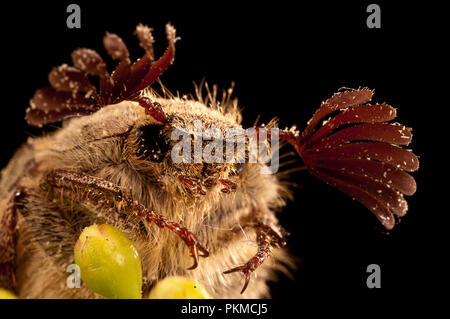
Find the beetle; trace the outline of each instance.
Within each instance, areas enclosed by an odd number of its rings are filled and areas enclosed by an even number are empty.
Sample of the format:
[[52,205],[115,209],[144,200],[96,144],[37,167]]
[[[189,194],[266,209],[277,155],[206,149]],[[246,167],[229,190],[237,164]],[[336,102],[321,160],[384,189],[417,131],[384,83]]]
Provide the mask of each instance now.
[[[176,96],[165,90],[161,95],[150,87],[173,62],[177,38],[175,28],[166,24],[168,47],[159,60],[154,58],[152,33],[149,27],[139,24],[135,31],[145,55],[132,64],[126,45],[117,34],[107,33],[103,40],[106,51],[118,64],[113,73],[108,72],[106,64],[97,52],[83,48],[72,52],[72,66],[65,64],[55,68],[49,74],[50,86],[36,91],[26,112],[26,120],[29,125],[41,127],[50,123],[63,122],[62,128],[46,136],[29,138],[18,150],[3,170],[0,183],[0,253],[0,286],[11,289],[23,298],[96,298],[100,297],[83,285],[79,290],[65,287],[66,266],[73,263],[73,247],[83,228],[95,223],[108,223],[120,229],[134,242],[142,258],[144,296],[160,279],[174,275],[186,275],[203,284],[215,298],[258,298],[270,296],[267,281],[274,278],[276,270],[293,267],[293,260],[285,246],[287,233],[279,223],[276,215],[286,204],[291,191],[279,176],[262,172],[268,165],[260,160],[250,161],[248,145],[244,149],[243,160],[210,162],[194,160],[195,154],[188,154],[187,161],[175,162],[172,156],[178,142],[172,136],[180,129],[195,140],[199,137],[195,126],[198,120],[206,127],[215,129],[224,136],[229,128],[241,129],[241,114],[231,89],[218,98],[216,86],[211,90],[201,85],[196,88],[196,97]],[[408,208],[404,195],[413,195],[417,185],[409,173],[418,169],[419,161],[412,151],[404,148],[412,139],[411,129],[391,121],[396,118],[396,109],[386,104],[369,104],[375,91],[365,88],[341,90],[322,103],[302,132],[295,128],[277,129],[277,121],[252,128],[253,138],[267,144],[275,140],[292,146],[310,173],[358,201],[370,210],[388,230],[395,226],[395,216],[404,216]],[[98,87],[92,84],[91,77],[99,77]],[[200,150],[206,150],[208,143],[200,141]],[[238,278],[240,272],[245,280],[242,288]],[[259,276],[250,280],[255,272]]]

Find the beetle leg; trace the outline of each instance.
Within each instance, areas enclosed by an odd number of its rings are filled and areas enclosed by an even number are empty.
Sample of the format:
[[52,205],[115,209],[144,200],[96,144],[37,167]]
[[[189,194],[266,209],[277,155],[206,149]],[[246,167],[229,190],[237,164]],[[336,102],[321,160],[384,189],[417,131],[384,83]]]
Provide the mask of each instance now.
[[256,227],[257,233],[257,240],[258,250],[256,254],[245,264],[241,266],[225,271],[224,274],[227,274],[235,272],[242,272],[244,275],[245,282],[243,287],[241,291],[241,295],[245,291],[249,283],[250,279],[250,274],[256,270],[266,259],[270,254],[273,247],[282,247],[286,245],[286,243],[282,237],[275,231],[269,226],[262,223],[257,223]]
[[16,284],[15,272],[16,268],[16,246],[18,238],[17,222],[18,208],[18,201],[24,196],[24,192],[19,188],[12,196],[7,205],[7,207],[0,221],[0,287],[12,290],[15,290]]
[[[120,187],[104,179],[75,172],[57,169],[58,170],[52,170],[45,176],[45,180],[43,186],[47,184],[55,188],[63,190],[71,198],[81,203],[89,203],[95,205],[114,204],[118,210],[128,215],[134,215],[139,217],[149,223],[153,222],[161,228],[167,228],[177,234],[186,243],[190,250],[190,253],[194,260],[194,265],[188,269],[193,269],[197,267],[198,263],[198,256],[205,257],[209,256],[208,250],[199,241],[195,235],[186,228],[179,224],[168,220],[163,216],[156,213],[136,201],[134,201],[123,193]],[[200,256],[198,251],[201,252]]]

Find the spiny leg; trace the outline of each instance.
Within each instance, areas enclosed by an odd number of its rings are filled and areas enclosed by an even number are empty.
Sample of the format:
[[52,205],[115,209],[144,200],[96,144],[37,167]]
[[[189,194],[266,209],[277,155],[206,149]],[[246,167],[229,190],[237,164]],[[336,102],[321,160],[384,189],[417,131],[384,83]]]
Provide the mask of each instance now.
[[17,202],[25,195],[19,188],[12,196],[7,205],[6,211],[3,214],[0,224],[0,288],[5,288],[14,291],[16,287],[16,280],[15,276],[16,266],[16,246],[18,238],[17,223],[18,207]]
[[243,272],[245,281],[242,291],[241,289],[241,295],[245,291],[249,283],[251,273],[255,271],[266,259],[270,254],[273,247],[282,247],[286,245],[285,240],[275,231],[269,226],[262,223],[257,223],[254,227],[256,228],[258,251],[247,263],[241,266],[225,271],[224,274],[227,274],[235,272]]
[[123,193],[119,186],[100,178],[71,171],[57,169],[53,170],[46,174],[43,188],[47,184],[55,188],[61,189],[69,193],[71,198],[80,202],[87,202],[94,205],[105,204],[114,204],[118,210],[128,215],[133,215],[138,216],[149,223],[153,222],[161,228],[165,227],[174,232],[186,243],[190,250],[190,253],[194,260],[194,265],[188,269],[195,269],[198,265],[199,250],[201,252],[200,256],[205,257],[209,256],[209,252],[199,241],[196,236],[187,229],[179,224],[168,220],[164,217],[146,208],[145,206],[134,201]]

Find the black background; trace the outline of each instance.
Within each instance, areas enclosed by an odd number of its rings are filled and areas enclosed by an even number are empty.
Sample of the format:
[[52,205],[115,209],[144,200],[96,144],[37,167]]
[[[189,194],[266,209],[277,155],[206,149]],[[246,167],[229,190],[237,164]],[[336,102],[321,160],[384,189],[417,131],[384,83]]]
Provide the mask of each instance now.
[[[296,6],[288,2],[259,2],[169,3],[163,4],[152,1],[92,2],[78,1],[81,7],[81,29],[67,29],[66,24],[66,8],[70,1],[54,2],[14,3],[2,14],[13,19],[2,21],[2,77],[8,80],[2,84],[2,122],[0,133],[3,142],[0,163],[4,167],[15,150],[30,135],[40,134],[40,130],[27,126],[23,119],[28,102],[36,89],[47,86],[47,75],[53,66],[70,62],[70,52],[79,47],[95,48],[109,62],[101,45],[105,30],[119,34],[127,44],[133,58],[143,54],[133,33],[136,24],[142,22],[154,28],[156,56],[162,54],[166,46],[164,24],[169,21],[175,26],[181,39],[177,44],[175,63],[160,79],[173,92],[193,93],[192,81],[198,82],[203,78],[226,89],[233,80],[236,84],[235,93],[244,109],[244,125],[251,126],[259,113],[263,123],[278,115],[281,127],[297,124],[301,130],[321,102],[342,87],[367,87],[375,89],[374,102],[386,102],[398,108],[398,121],[413,128],[414,138],[410,146],[421,159],[421,168],[414,176],[418,183],[418,192],[409,199],[410,211],[388,235],[371,213],[361,205],[304,172],[295,173],[291,178],[301,186],[295,189],[295,199],[280,215],[281,222],[292,234],[288,241],[289,249],[302,260],[299,270],[294,273],[295,280],[284,277],[272,287],[273,298],[280,300],[295,299],[352,296],[367,300],[391,303],[404,295],[426,295],[433,277],[441,274],[435,251],[437,245],[434,228],[442,212],[434,207],[425,194],[432,191],[425,186],[425,178],[430,166],[426,150],[430,147],[429,132],[430,89],[439,83],[443,65],[438,62],[443,38],[439,35],[437,25],[440,7],[436,5],[421,6],[404,3],[391,4],[377,1],[381,8],[382,29],[368,29],[366,23],[368,2],[360,2],[300,4]],[[368,289],[366,285],[366,267],[373,263],[381,265],[381,289]]]

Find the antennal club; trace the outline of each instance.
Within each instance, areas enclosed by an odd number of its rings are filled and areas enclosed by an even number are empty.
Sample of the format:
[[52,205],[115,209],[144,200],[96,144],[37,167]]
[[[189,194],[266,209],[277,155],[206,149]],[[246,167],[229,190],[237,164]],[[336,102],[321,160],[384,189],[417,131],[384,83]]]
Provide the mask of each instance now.
[[[140,24],[136,28],[136,33],[141,47],[145,49],[145,54],[132,64],[129,58],[129,52],[124,42],[117,34],[107,33],[103,40],[104,48],[112,58],[120,61],[114,71],[110,74],[107,69],[106,64],[99,54],[93,50],[84,48],[75,50],[72,54],[73,67],[65,64],[55,68],[49,73],[49,82],[51,86],[43,89],[37,90],[31,101],[26,113],[26,119],[29,125],[38,126],[60,121],[70,117],[79,116],[90,114],[109,104],[115,104],[125,100],[136,101],[145,108],[147,113],[162,123],[166,123],[167,119],[160,105],[140,96],[140,92],[152,84],[173,62],[175,53],[176,31],[172,25],[166,24],[166,31],[168,42],[168,47],[162,57],[155,62],[153,48],[153,38],[150,27]],[[88,75],[100,77],[100,86],[98,90],[89,80]]]

